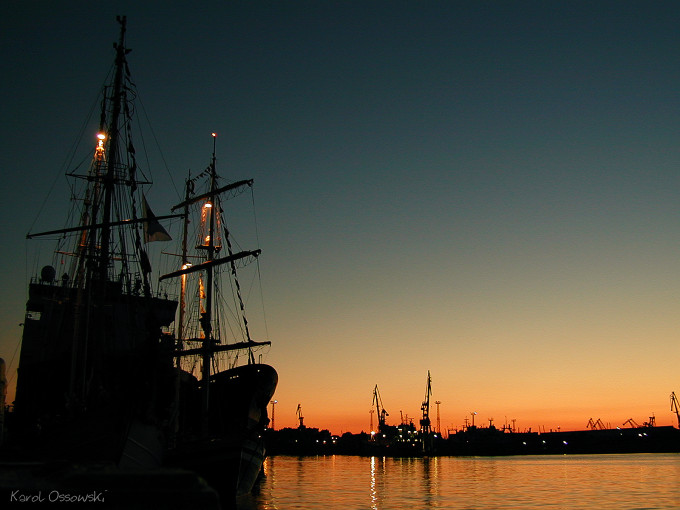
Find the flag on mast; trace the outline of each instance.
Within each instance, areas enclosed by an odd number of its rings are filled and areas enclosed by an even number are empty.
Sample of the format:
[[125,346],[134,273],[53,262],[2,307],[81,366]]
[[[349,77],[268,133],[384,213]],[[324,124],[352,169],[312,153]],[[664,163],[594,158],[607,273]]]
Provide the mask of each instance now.
[[169,241],[173,239],[158,221],[157,221],[155,216],[149,207],[145,195],[143,195],[143,218],[146,220],[143,222],[144,228],[144,232],[145,242],[148,243],[156,241]]

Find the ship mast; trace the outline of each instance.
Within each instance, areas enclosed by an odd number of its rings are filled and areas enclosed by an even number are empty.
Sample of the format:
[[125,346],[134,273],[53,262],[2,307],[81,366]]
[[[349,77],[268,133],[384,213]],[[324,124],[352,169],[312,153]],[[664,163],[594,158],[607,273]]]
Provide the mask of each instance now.
[[[188,229],[190,221],[189,218],[189,199],[192,192],[194,184],[190,177],[186,179],[185,188],[184,216],[183,226],[182,249],[181,257],[182,263],[181,268],[184,270],[191,266],[188,259]],[[185,332],[184,324],[186,311],[186,275],[182,275],[180,283],[180,294],[179,313],[176,328],[176,337],[178,342],[177,347],[180,351],[182,349]],[[177,367],[180,368],[180,357],[177,360]]]
[[121,96],[123,88],[123,69],[125,65],[125,56],[127,52],[124,42],[126,27],[126,16],[118,16],[117,20],[121,26],[119,42],[113,45],[116,50],[115,73],[113,88],[111,120],[108,129],[108,141],[109,145],[107,167],[107,171],[104,177],[104,206],[102,219],[103,227],[101,233],[100,255],[98,265],[98,276],[100,281],[106,281],[110,256],[109,251],[111,230],[108,225],[111,220],[111,208],[114,190],[115,174],[115,169],[118,163],[119,120],[121,112]]
[[[216,171],[216,134],[212,132],[213,140],[213,150],[210,164],[206,171],[209,179],[209,191],[192,197],[194,179],[188,179],[184,202],[172,207],[171,211],[184,210],[185,221],[182,254],[182,269],[160,276],[159,281],[176,277],[182,277],[179,322],[177,332],[177,349],[174,354],[177,358],[200,355],[202,361],[201,374],[201,405],[203,433],[207,432],[209,414],[211,366],[216,353],[235,350],[249,350],[249,362],[253,362],[252,347],[270,345],[270,341],[256,342],[250,338],[247,321],[243,315],[243,326],[246,333],[245,341],[219,345],[219,339],[213,333],[213,320],[215,316],[215,267],[227,263],[231,265],[232,275],[236,276],[236,261],[250,257],[255,258],[259,256],[261,250],[243,251],[233,254],[227,229],[224,233],[227,239],[228,255],[217,259],[216,255],[221,249],[221,243],[217,242],[215,236],[219,234],[221,223],[218,219],[221,212],[218,196],[226,192],[236,192],[245,186],[252,186],[253,180],[242,180],[218,188],[218,179]],[[199,320],[203,338],[185,338],[184,318],[185,280],[187,274],[205,271],[206,278],[204,311],[200,312]],[[203,210],[201,222],[208,227],[202,232],[197,249],[206,250],[204,262],[193,265],[188,262],[189,257],[187,250],[189,205],[202,203]],[[184,342],[202,342],[201,347],[190,349],[183,349]],[[236,280],[236,286],[240,309],[244,311],[244,304],[240,294],[240,288]]]
[[[203,385],[202,403],[203,425],[207,429],[209,406],[209,392],[210,366],[213,354],[212,317],[213,286],[214,274],[213,264],[208,264],[206,269],[207,283],[205,312],[203,312],[200,321],[205,337],[202,351],[202,381]],[[213,197],[203,206],[209,208],[209,215],[207,239],[208,243],[205,247],[207,254],[206,263],[214,261],[215,245],[214,239],[215,223],[215,215],[219,212],[214,195],[216,188],[216,134],[213,132],[213,149],[211,161],[209,168],[210,176],[210,192]]]

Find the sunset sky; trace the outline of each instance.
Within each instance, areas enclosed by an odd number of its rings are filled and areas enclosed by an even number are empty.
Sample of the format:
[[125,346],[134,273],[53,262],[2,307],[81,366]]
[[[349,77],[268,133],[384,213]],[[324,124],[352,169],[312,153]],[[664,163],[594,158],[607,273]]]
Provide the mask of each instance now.
[[1,215],[0,356],[16,370],[28,279],[33,275],[26,232],[61,227],[66,188],[64,160],[80,132],[112,62],[118,13],[128,16],[128,62],[143,105],[167,162],[152,169],[155,184],[147,195],[157,214],[168,214],[189,168],[200,172],[210,159],[212,131],[218,132],[218,170],[228,181],[254,177],[267,333],[273,344],[264,359],[279,371],[275,427],[296,426],[296,406],[301,403],[306,425],[340,432],[368,430],[373,387],[378,384],[391,424],[398,424],[400,411],[418,422],[428,369],[432,375],[433,400],[441,401],[441,428],[460,428],[473,411],[478,425],[515,420],[519,429],[584,429],[590,417],[618,427],[631,417],[641,424],[654,414],[658,425],[678,424],[669,410],[669,393],[680,390],[680,3],[676,1],[441,1],[290,1],[136,2],[5,2],[0,19],[2,66],[0,117]]

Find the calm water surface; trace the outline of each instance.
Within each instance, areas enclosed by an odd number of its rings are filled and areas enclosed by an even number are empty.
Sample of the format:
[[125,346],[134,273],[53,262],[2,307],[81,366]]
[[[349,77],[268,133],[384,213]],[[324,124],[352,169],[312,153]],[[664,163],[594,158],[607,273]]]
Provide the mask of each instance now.
[[481,458],[440,457],[425,459],[402,459],[341,456],[313,457],[296,457],[278,456],[267,459],[265,466],[266,477],[259,483],[256,494],[239,503],[238,510],[264,510],[323,509],[327,510],[452,509],[680,509],[680,454],[639,454],[633,455],[491,457]]

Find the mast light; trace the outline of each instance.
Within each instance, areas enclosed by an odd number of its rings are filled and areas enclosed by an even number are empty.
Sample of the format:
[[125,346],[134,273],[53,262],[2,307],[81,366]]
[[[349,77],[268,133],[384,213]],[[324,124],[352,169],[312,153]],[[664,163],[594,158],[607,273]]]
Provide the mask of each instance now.
[[96,137],[98,140],[96,150],[96,156],[95,156],[98,161],[101,161],[103,158],[103,154],[105,149],[104,146],[104,140],[106,139],[106,135],[103,133],[98,133]]

